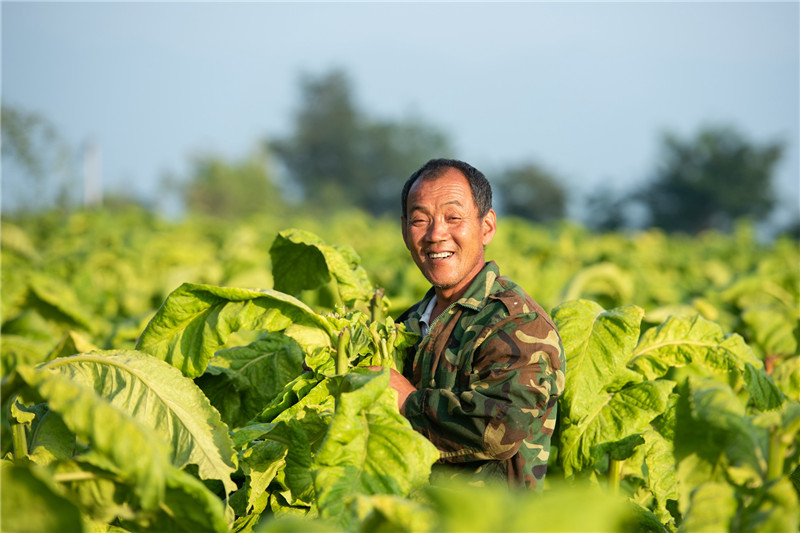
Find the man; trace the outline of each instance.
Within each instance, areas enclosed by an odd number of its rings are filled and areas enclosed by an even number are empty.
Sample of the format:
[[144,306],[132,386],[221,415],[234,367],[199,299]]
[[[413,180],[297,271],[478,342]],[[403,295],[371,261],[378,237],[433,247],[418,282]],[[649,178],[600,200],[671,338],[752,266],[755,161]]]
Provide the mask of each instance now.
[[439,159],[429,161],[409,178],[402,192],[402,237],[421,273],[434,285],[424,298],[398,318],[411,331],[420,334],[420,340],[407,359],[403,375],[393,370],[389,384],[397,391],[400,412],[440,450],[440,465],[449,465],[449,470],[467,471],[475,483],[503,478],[511,485],[539,489],[544,478],[556,416],[556,404],[565,384],[565,355],[556,327],[542,308],[515,283],[499,275],[497,264],[484,260],[484,247],[490,243],[496,231],[496,216],[491,207],[491,187],[483,174],[463,161]]

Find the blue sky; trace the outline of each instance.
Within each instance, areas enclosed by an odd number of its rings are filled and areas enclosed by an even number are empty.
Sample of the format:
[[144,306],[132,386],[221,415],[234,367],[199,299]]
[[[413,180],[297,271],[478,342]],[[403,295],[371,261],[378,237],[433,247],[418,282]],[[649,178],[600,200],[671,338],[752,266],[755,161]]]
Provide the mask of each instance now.
[[[229,158],[246,156],[262,139],[288,133],[299,98],[298,82],[300,74],[321,74],[337,66],[350,74],[358,103],[369,115],[390,119],[417,116],[449,133],[458,155],[488,173],[525,161],[537,162],[561,178],[572,195],[574,215],[582,196],[602,186],[620,190],[646,180],[657,165],[661,134],[667,130],[688,138],[707,124],[731,124],[755,144],[783,141],[787,147],[776,178],[782,201],[779,217],[800,209],[798,148],[800,113],[800,16],[797,2],[473,3],[277,3],[273,2],[75,3],[6,2],[2,3],[2,103],[46,116],[76,151],[90,138],[101,146],[104,188],[127,192],[158,203],[159,182],[164,174],[186,175],[191,155],[207,151]],[[28,185],[17,170],[6,164],[2,177],[3,208],[22,195]]]

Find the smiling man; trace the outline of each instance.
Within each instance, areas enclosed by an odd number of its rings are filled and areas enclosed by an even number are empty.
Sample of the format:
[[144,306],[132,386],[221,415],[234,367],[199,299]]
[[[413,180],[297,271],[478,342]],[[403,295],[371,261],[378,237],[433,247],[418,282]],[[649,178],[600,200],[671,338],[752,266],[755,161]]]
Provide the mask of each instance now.
[[492,188],[482,173],[465,162],[447,159],[430,160],[407,180],[402,193],[402,237],[416,265],[433,286],[423,299],[398,318],[410,330],[421,336],[406,360],[403,375],[393,370],[389,384],[398,392],[399,408],[414,428],[434,443],[441,453],[436,471],[467,473],[474,483],[503,479],[510,485],[538,489],[545,475],[557,410],[557,399],[565,387],[565,355],[556,327],[542,308],[515,283],[500,275],[497,264],[485,261],[484,250],[498,229],[495,212],[491,209]]

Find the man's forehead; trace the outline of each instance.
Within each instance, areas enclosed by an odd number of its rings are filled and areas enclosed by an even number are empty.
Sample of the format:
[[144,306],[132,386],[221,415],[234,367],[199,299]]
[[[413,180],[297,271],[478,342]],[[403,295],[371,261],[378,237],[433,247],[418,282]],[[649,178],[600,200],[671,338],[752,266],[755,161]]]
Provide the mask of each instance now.
[[418,188],[416,186],[410,191],[408,202],[408,208],[409,212],[421,209],[427,209],[428,206],[433,205],[440,207],[450,206],[468,209],[478,209],[473,200],[471,190],[467,184],[463,185],[457,182],[453,182],[441,183],[438,188],[435,183],[427,182],[435,186],[431,187],[422,186]]
[[422,196],[424,190],[425,196],[436,195],[449,197],[447,202],[460,201],[464,204],[472,203],[472,191],[468,179],[458,169],[448,168],[443,172],[419,178],[411,187],[409,193],[409,200],[418,199]]
[[[452,199],[436,203],[439,206],[450,206],[466,208],[473,207],[469,201],[465,201],[458,197]],[[425,202],[420,199],[417,201],[413,201],[409,203],[409,211],[413,211],[418,210],[425,209]]]

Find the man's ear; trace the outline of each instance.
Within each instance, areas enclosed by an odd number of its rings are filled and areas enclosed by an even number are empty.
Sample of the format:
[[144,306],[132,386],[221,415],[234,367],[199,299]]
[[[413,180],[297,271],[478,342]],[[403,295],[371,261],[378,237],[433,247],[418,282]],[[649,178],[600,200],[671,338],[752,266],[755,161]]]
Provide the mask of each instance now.
[[401,215],[401,228],[402,232],[403,240],[406,245],[407,249],[408,248],[407,237],[407,232],[406,217]]
[[492,208],[487,213],[483,218],[482,223],[482,242],[483,246],[487,246],[492,240],[496,232],[497,227],[496,222],[496,214]]

